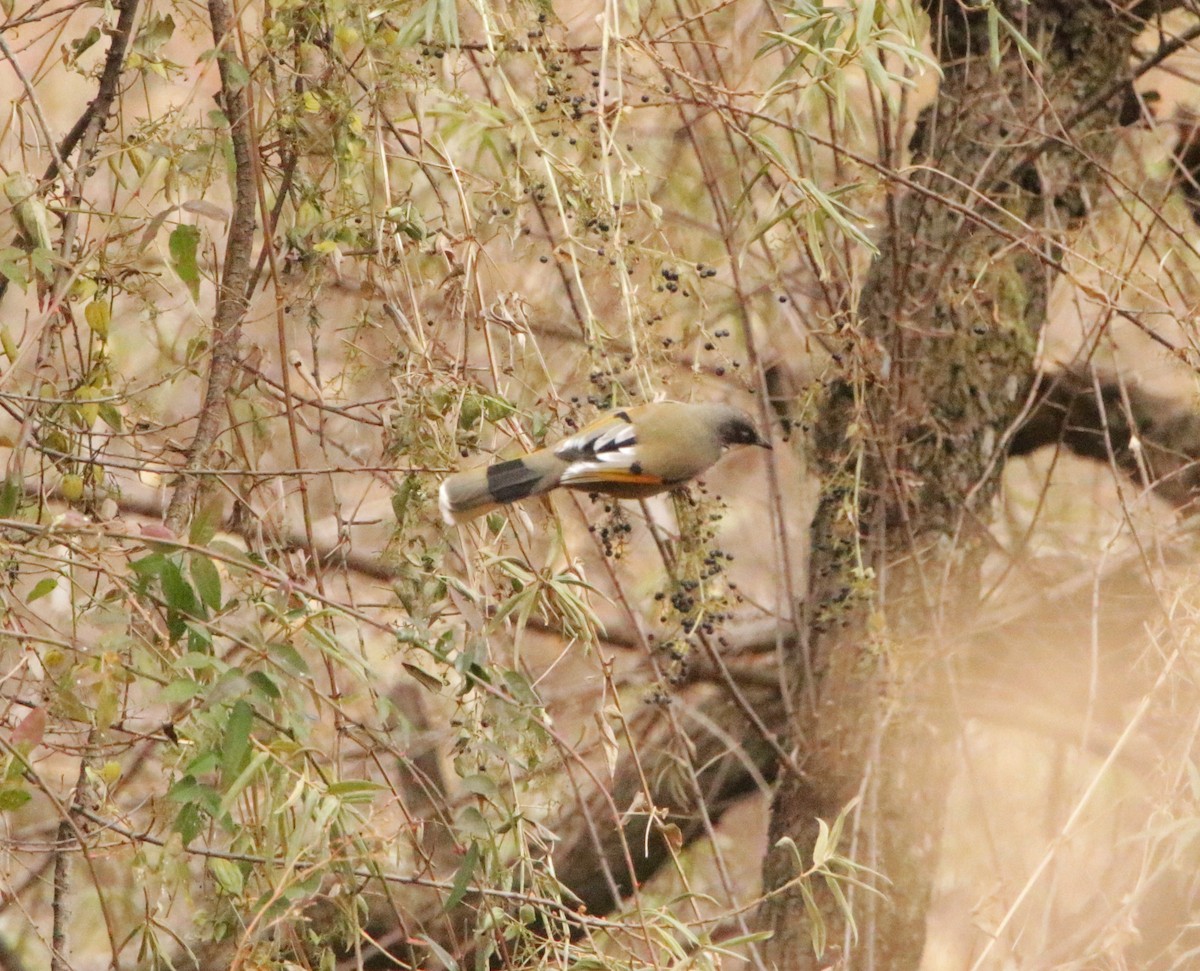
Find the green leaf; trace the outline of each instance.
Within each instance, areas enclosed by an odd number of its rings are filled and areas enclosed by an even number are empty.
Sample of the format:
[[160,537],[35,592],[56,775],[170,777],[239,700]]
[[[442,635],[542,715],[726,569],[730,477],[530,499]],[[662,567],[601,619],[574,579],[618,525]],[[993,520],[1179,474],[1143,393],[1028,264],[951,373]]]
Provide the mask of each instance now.
[[215,536],[220,525],[220,509],[218,505],[210,504],[202,508],[194,517],[189,528],[189,542],[196,546],[208,546]]
[[284,887],[281,896],[284,901],[289,902],[304,899],[310,897],[321,889],[324,877],[318,868],[314,868],[314,872],[306,878],[293,880]]
[[499,790],[494,780],[490,776],[483,774],[474,774],[463,778],[460,782],[466,791],[493,801],[498,801],[500,795]]
[[190,774],[183,777],[172,786],[167,795],[171,801],[185,805],[193,805],[207,816],[214,816],[221,802],[211,786],[200,782]]
[[219,886],[229,895],[240,895],[244,887],[244,876],[238,864],[231,860],[212,858],[209,861],[209,868]]
[[249,704],[243,700],[239,700],[232,707],[225,729],[221,750],[221,772],[223,781],[228,785],[235,779],[247,762],[250,748],[250,734],[253,721],[253,710]]
[[157,56],[160,48],[173,36],[175,29],[175,23],[171,15],[161,16],[154,12],[147,16],[137,32],[137,38],[134,44],[134,49],[143,56],[152,58]]
[[57,578],[53,577],[46,577],[39,581],[30,592],[26,599],[27,604],[31,603],[47,595],[57,588],[58,582]]
[[114,432],[121,433],[124,429],[123,416],[118,408],[110,402],[101,402],[98,407],[99,418]]
[[529,681],[521,672],[511,669],[504,669],[503,674],[503,679],[507,688],[512,694],[515,700],[523,704],[537,707],[541,707],[541,702]]
[[416,8],[405,23],[398,30],[399,43],[406,45],[421,41],[429,43],[437,39],[435,27],[441,30],[441,39],[450,47],[458,46],[459,36],[456,4],[451,0],[427,0],[424,4]]
[[307,662],[292,644],[281,642],[272,642],[267,646],[277,661],[297,675],[303,677],[310,677],[311,673]]
[[431,691],[438,692],[446,687],[445,681],[430,674],[414,664],[407,662],[401,662],[405,670],[424,687]]
[[71,56],[69,61],[72,63],[76,61],[80,55],[86,51],[101,39],[101,33],[98,27],[92,25],[83,36],[70,41]]
[[222,600],[220,575],[213,561],[207,557],[199,554],[192,554],[190,560],[190,574],[202,601],[214,611],[220,610]]
[[253,671],[246,675],[248,681],[271,700],[278,700],[283,696],[272,678],[266,673],[262,671]]
[[[217,754],[211,751],[206,751],[190,761],[185,768],[185,772],[191,776],[199,776],[213,771],[217,768],[218,762]],[[213,803],[216,804],[215,793]]]
[[205,653],[211,653],[213,644],[211,631],[202,625],[192,624],[186,624],[187,635],[188,652]]
[[490,838],[493,834],[492,826],[479,810],[473,806],[466,806],[457,816],[457,822],[458,832],[460,836],[483,838]]
[[107,730],[116,721],[120,703],[120,697],[115,683],[111,678],[102,683],[95,705],[94,723],[96,727],[102,731]]
[[807,880],[803,880],[799,883],[799,887],[810,927],[811,944],[815,956],[820,959],[825,951],[827,930],[822,913],[817,904]]
[[193,589],[184,577],[177,563],[168,559],[164,561],[160,576],[160,581],[165,601],[170,608],[190,616],[197,616],[199,604]]
[[55,257],[53,251],[47,247],[38,247],[30,252],[30,261],[35,271],[46,281],[52,280],[55,272]]
[[464,897],[480,857],[480,850],[478,842],[471,842],[463,862],[460,866],[455,876],[450,894],[445,903],[444,908],[446,912],[453,910]]
[[12,516],[18,511],[19,503],[22,493],[22,489],[19,479],[15,476],[6,478],[0,486],[0,517],[8,518]]
[[26,762],[19,758],[7,758],[4,763],[4,770],[0,777],[5,782],[11,782],[22,778],[25,770]]
[[223,672],[227,669],[227,665],[207,653],[201,652],[188,652],[181,655],[176,661],[176,665],[182,668],[192,670],[215,670]]
[[206,815],[203,809],[196,803],[187,803],[181,808],[176,817],[172,828],[175,832],[179,833],[185,846],[195,839],[204,825]]
[[845,896],[838,878],[832,875],[825,875],[825,882],[828,889],[835,900],[839,911],[845,920],[853,943],[858,943],[858,931],[851,906]]
[[245,85],[249,79],[249,74],[245,67],[240,60],[223,50],[220,56],[225,61],[227,81],[232,87],[240,87]]
[[209,788],[201,784],[193,775],[189,774],[184,776],[174,783],[168,791],[167,797],[175,802],[186,803],[197,801],[200,791]]
[[989,58],[993,70],[999,66],[1001,58],[1001,53],[999,39],[999,12],[993,4],[987,9],[987,20],[989,47]]
[[994,0],[989,12],[989,19],[992,10],[995,10],[999,25],[1003,27],[1008,35],[1017,45],[1023,56],[1035,64],[1041,64],[1043,60],[1042,53],[1021,33],[1019,29],[994,6]]
[[831,844],[829,826],[823,819],[817,818],[818,834],[814,843],[813,854],[814,867],[819,869],[827,863],[836,846]]
[[420,480],[417,475],[411,474],[406,477],[393,495],[391,501],[393,513],[398,523],[403,523],[407,514],[411,500],[420,493]]
[[337,797],[346,803],[352,804],[366,803],[372,801],[376,793],[386,789],[384,785],[368,780],[343,780],[329,785],[327,789],[328,794]]
[[180,679],[170,683],[157,694],[157,701],[166,704],[177,704],[189,700],[201,693],[202,687],[198,682],[188,679]]
[[28,290],[29,278],[25,270],[25,265],[28,261],[25,251],[15,247],[2,247],[0,251],[0,274],[16,285],[23,291]]
[[226,818],[240,795],[256,776],[271,757],[270,753],[260,750],[252,755],[244,767],[232,781],[227,784],[226,790],[222,797],[218,812],[219,817]]
[[187,285],[193,299],[198,299],[200,278],[196,256],[201,232],[197,226],[183,224],[176,227],[169,236],[169,250],[172,266],[181,281]]
[[143,557],[130,561],[129,565],[142,579],[158,576],[161,572],[166,561],[165,555],[161,553],[152,553]]
[[452,955],[431,938],[425,935],[418,935],[416,939],[426,945],[434,955],[442,966],[448,971],[460,971],[460,966]]
[[17,810],[29,802],[32,797],[30,793],[24,788],[12,786],[2,786],[0,790],[0,812],[8,812]]

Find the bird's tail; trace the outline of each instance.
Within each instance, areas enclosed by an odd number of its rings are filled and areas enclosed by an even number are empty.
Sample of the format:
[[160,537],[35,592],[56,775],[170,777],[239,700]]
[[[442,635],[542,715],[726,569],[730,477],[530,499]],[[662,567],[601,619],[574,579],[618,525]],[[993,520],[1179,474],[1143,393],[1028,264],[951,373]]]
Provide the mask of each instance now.
[[462,523],[490,511],[498,506],[511,503],[546,492],[558,485],[565,463],[546,450],[485,467],[457,473],[444,480],[439,491],[439,507],[445,522],[452,525]]

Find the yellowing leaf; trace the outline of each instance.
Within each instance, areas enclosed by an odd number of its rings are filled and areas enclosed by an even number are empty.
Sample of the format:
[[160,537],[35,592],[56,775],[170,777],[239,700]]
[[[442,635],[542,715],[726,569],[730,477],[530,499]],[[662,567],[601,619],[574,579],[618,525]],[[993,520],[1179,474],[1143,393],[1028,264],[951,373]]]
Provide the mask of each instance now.
[[101,299],[93,299],[85,308],[84,315],[90,329],[102,340],[106,340],[108,336],[111,313],[108,301]]

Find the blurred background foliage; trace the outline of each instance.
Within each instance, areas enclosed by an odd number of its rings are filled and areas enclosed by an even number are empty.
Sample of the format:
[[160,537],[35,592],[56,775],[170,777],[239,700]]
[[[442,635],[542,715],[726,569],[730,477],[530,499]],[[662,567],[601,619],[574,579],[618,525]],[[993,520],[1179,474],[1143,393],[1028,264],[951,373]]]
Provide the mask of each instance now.
[[[51,4],[0,3],[7,111],[0,125],[0,439],[6,464],[0,501],[1,949],[6,967],[600,967],[715,967],[752,960],[769,779],[758,774],[718,828],[705,817],[693,722],[740,754],[747,738],[707,722],[704,705],[726,683],[779,700],[774,641],[795,626],[814,495],[804,442],[821,382],[853,350],[855,307],[918,115],[938,85],[925,12],[908,1],[566,4],[274,0],[240,7],[219,53],[203,6],[153,1]],[[435,489],[446,472],[552,442],[607,407],[661,398],[735,400],[774,430],[776,453],[730,458],[687,495],[632,506],[557,495],[456,531],[439,523]],[[1021,933],[1000,920],[1026,871],[998,874],[975,826],[1021,817],[1027,858],[1039,855],[1099,758],[1019,708],[963,717],[999,778],[964,775],[952,796],[943,889],[931,921],[930,967],[960,967],[998,925],[1036,949],[1067,902],[1046,889]],[[1079,296],[1093,271],[1165,317],[1195,303],[1194,225],[1171,160],[1178,134],[1147,127],[1130,135],[1103,219],[1077,248],[1078,277],[1059,290],[1047,353],[1071,359],[1098,316]],[[234,157],[217,67],[247,99],[257,231],[238,363],[186,533],[160,524],[202,410],[233,199]],[[1067,485],[1047,485],[1044,455],[1013,470],[996,533],[1015,549],[1083,562],[1167,521],[1165,511],[1123,499],[1110,471],[1078,467]],[[666,866],[609,913],[588,913],[559,869],[570,831],[617,832],[635,815],[667,846]],[[1194,840],[1194,767],[1180,736],[1166,796],[1116,830],[1156,863]],[[1191,368],[1138,350],[1136,335],[1104,346],[1114,363],[1191,394]],[[832,832],[804,877],[851,888],[862,865]],[[1031,48],[1008,5],[987,3],[993,49]],[[698,792],[697,835],[658,810],[661,791]],[[978,804],[1017,775],[1038,791],[1011,811]],[[1185,640],[1194,616],[1176,579],[1162,621]],[[114,72],[111,51],[123,17],[134,27]],[[85,131],[78,152],[55,149],[78,119]],[[629,765],[641,777],[632,793],[614,794]],[[1116,940],[1123,902],[1105,912]],[[113,87],[110,115],[90,100]]]

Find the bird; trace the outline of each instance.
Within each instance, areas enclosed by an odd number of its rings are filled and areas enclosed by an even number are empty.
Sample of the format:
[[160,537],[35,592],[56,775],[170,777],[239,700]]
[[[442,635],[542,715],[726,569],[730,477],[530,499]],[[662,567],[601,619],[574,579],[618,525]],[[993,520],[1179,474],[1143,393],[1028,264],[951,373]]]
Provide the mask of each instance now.
[[745,445],[772,448],[745,411],[723,403],[689,403],[662,401],[610,411],[559,443],[521,457],[452,474],[443,481],[439,490],[439,508],[447,525],[459,525],[502,506],[545,493],[559,487],[609,495],[619,499],[641,499],[679,487],[714,465],[728,448]]

